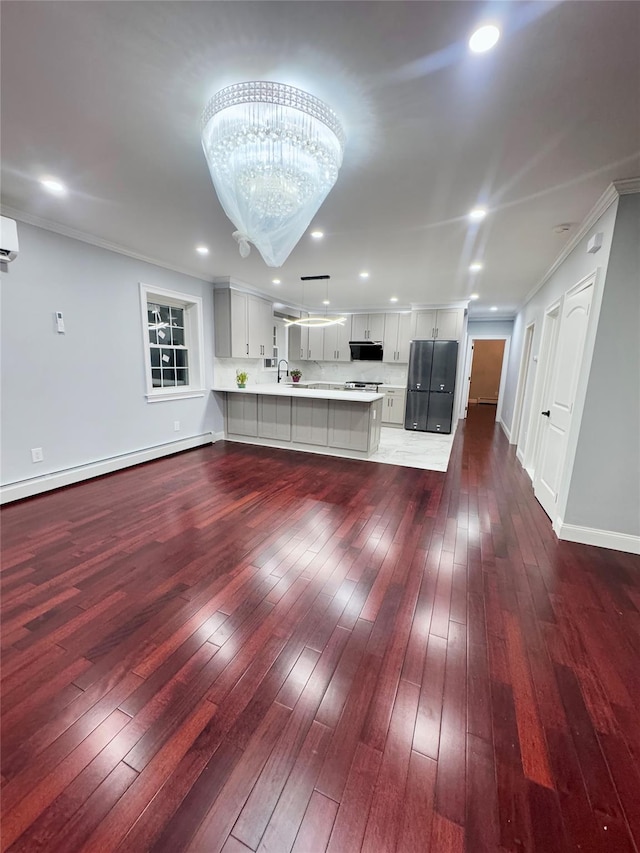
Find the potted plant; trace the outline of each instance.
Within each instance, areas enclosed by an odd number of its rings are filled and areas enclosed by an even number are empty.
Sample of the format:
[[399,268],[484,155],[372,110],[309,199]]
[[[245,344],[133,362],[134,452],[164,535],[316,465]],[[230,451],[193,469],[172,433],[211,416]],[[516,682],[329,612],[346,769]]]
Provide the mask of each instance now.
[[245,388],[248,378],[248,373],[244,371],[236,370],[236,379],[238,388]]
[[302,375],[302,372],[298,369],[294,369],[290,371],[290,375],[294,383],[298,383],[299,382]]

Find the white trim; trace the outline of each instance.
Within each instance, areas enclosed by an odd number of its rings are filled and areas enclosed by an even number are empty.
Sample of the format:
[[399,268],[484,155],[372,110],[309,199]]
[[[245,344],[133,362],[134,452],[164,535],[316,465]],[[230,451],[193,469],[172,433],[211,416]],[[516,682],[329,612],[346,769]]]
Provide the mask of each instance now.
[[524,453],[522,448],[518,447],[516,451],[516,458],[524,468]]
[[199,435],[150,447],[145,449],[114,456],[94,462],[7,484],[0,489],[0,504],[22,499],[48,491],[110,473],[139,464],[217,441],[224,434],[207,432]]
[[640,179],[631,179],[627,181],[621,181],[610,184],[583,221],[577,232],[564,247],[554,262],[541,279],[526,296],[522,304],[527,304],[552,276],[609,207],[623,194],[628,194],[640,191]]
[[188,389],[183,391],[177,390],[172,392],[148,393],[145,395],[149,403],[172,401],[182,399],[200,398],[205,396],[206,390],[204,389]]
[[510,431],[506,425],[502,420],[497,420],[497,422],[500,426],[508,441],[510,445],[511,443],[511,435]]
[[6,205],[2,205],[3,214],[17,220],[85,243],[165,269],[185,275],[198,280],[210,283],[212,279],[201,272],[196,272],[191,269],[170,264],[157,258],[144,255],[122,245],[110,242],[96,236],[32,214],[24,212]]
[[640,555],[640,536],[631,535],[617,532],[586,527],[564,523],[559,517],[553,526],[555,532],[559,539],[598,547],[611,549],[625,552]]
[[[142,332],[145,364],[146,397],[148,403],[169,401],[204,396],[205,392],[203,385],[205,375],[204,342],[203,297],[157,287],[139,281]],[[153,388],[152,381],[148,327],[148,301],[156,300],[184,309],[184,324],[185,341],[189,357],[189,378],[193,385],[165,388]]]

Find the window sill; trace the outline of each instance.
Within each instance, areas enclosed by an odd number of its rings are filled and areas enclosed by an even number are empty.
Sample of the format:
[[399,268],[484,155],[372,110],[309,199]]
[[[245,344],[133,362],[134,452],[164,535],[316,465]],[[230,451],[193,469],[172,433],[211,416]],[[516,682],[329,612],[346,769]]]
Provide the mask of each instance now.
[[189,388],[189,389],[169,391],[164,389],[159,392],[151,392],[146,394],[147,402],[150,403],[170,401],[182,399],[199,398],[205,396],[205,390]]

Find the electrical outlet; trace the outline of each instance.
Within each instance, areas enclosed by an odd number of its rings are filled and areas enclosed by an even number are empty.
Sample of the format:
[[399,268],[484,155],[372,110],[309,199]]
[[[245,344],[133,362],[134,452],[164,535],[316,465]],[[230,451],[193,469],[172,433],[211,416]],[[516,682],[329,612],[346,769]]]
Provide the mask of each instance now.
[[174,421],[174,431],[180,431],[180,421]]
[[43,456],[43,452],[42,448],[31,448],[32,461],[33,463],[42,462],[44,457]]

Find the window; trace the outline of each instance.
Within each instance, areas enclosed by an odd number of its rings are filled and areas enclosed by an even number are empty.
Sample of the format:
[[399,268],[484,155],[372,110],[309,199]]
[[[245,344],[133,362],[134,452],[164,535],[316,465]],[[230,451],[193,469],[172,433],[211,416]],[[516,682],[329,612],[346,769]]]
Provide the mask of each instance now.
[[203,331],[202,326],[202,298],[169,291],[155,289],[141,283],[141,304],[146,360],[147,400],[152,402],[204,395]]

